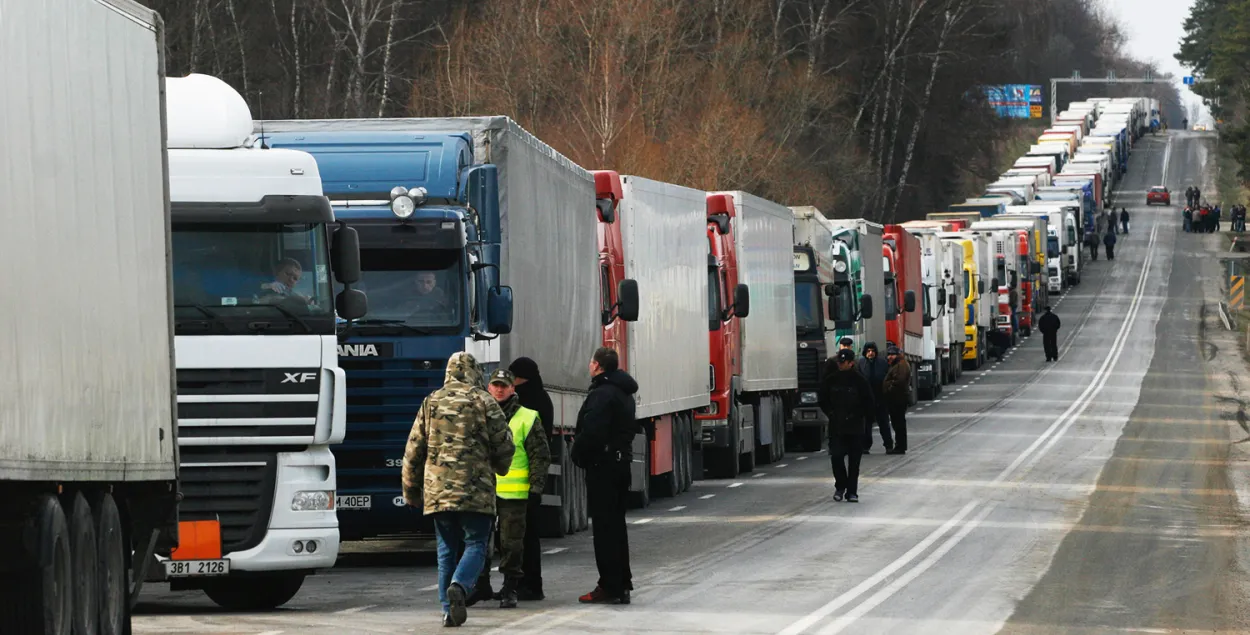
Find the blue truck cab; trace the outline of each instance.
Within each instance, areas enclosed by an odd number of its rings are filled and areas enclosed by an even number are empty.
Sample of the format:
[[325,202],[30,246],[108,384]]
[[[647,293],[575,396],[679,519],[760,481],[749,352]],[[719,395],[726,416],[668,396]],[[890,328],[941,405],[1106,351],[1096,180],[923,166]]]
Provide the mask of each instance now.
[[406,507],[402,496],[401,473],[403,452],[415,417],[425,397],[443,384],[447,361],[453,353],[469,350],[490,368],[491,340],[512,330],[512,290],[499,285],[500,227],[497,167],[489,164],[474,165],[472,136],[455,130],[444,133],[360,130],[358,120],[264,122],[257,129],[270,147],[302,150],[313,155],[321,172],[324,191],[334,207],[336,219],[356,229],[360,242],[361,278],[355,286],[371,295],[366,317],[339,324],[338,361],[347,374],[346,434],[343,443],[332,448],[337,462],[337,509],[342,540],[357,540],[381,536],[433,534],[432,525],[418,508]]

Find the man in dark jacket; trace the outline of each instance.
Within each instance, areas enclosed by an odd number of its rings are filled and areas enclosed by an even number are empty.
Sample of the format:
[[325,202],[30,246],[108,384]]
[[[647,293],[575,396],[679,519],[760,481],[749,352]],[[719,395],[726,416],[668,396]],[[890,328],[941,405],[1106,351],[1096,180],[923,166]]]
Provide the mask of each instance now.
[[862,453],[863,442],[861,438],[865,429],[870,429],[874,414],[877,410],[873,392],[867,381],[856,369],[854,352],[840,349],[831,360],[830,369],[822,378],[817,402],[828,419],[829,454],[835,479],[834,501],[858,502],[858,479]]
[[609,604],[629,604],[632,585],[625,516],[630,480],[633,438],[641,431],[635,419],[635,404],[632,395],[638,391],[638,384],[625,372],[619,369],[619,358],[615,350],[604,347],[595,351],[589,367],[592,378],[591,387],[578,414],[571,455],[574,463],[586,471],[587,500],[593,527],[593,541],[599,581],[595,589],[579,598],[582,603]]
[[1122,232],[1126,235],[1128,234],[1130,218],[1127,208],[1122,208],[1119,217],[1120,222],[1122,226]]
[[1051,307],[1047,306],[1044,313],[1040,318],[1038,324],[1038,329],[1043,335],[1043,343],[1047,362],[1058,360],[1057,333],[1061,326],[1061,322],[1057,315],[1052,312]]
[[897,347],[891,345],[887,350],[887,361],[889,369],[884,380],[882,393],[889,415],[894,435],[895,445],[886,454],[905,454],[907,446],[906,412],[911,400],[911,367]]
[[1114,233],[1109,232],[1104,235],[1103,241],[1105,246],[1107,260],[1114,260],[1114,249],[1117,239]]
[[[528,502],[522,571],[523,575],[516,597],[522,601],[544,600],[539,529],[541,518],[541,495],[531,495]],[[534,410],[539,413],[539,419],[546,437],[550,442],[552,429],[555,424],[553,404],[545,388],[537,363],[529,357],[519,357],[512,362],[508,369],[515,375],[515,390],[521,406]],[[554,449],[551,453],[552,460],[559,464],[559,456]],[[562,444],[558,451],[562,454],[564,449]]]
[[[893,440],[890,428],[889,415],[882,397],[883,383],[888,370],[888,364],[879,355],[879,351],[875,342],[867,342],[862,349],[862,357],[857,361],[856,368],[861,376],[865,379],[872,390],[876,409],[874,414],[886,451],[889,452],[893,447]],[[872,419],[866,419],[863,440],[863,454],[869,454],[873,442],[872,425]]]

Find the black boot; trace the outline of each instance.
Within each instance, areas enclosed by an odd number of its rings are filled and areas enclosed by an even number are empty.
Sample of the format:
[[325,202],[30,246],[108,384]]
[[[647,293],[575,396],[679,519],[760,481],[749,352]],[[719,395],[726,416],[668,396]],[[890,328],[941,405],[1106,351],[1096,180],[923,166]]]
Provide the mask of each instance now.
[[502,609],[511,608],[516,608],[518,600],[517,593],[518,580],[510,577],[505,579],[504,583],[499,593],[500,601],[499,607]]
[[466,602],[466,607],[471,607],[480,602],[484,602],[492,599],[496,596],[492,590],[489,577],[485,576],[478,579],[473,592],[468,598]]

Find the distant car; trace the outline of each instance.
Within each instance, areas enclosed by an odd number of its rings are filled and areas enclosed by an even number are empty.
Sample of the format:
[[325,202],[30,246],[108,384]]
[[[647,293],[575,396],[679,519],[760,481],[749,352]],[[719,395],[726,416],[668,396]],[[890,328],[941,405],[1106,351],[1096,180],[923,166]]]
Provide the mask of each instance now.
[[1147,193],[1146,200],[1147,205],[1158,203],[1170,206],[1170,192],[1166,187],[1160,186],[1155,186],[1150,188]]

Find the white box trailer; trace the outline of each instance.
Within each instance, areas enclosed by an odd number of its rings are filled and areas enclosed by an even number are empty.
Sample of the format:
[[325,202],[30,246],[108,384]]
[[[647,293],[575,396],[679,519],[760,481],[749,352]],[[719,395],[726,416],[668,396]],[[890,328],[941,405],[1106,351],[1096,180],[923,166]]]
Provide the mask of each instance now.
[[707,366],[709,355],[708,326],[707,221],[706,192],[640,177],[622,175],[622,222],[621,235],[625,255],[625,277],[637,281],[639,291],[639,320],[627,324],[629,372],[639,384],[635,415],[639,420],[704,407],[710,401]]
[[963,250],[960,244],[942,239],[941,223],[932,221],[911,221],[901,225],[920,242],[922,280],[926,290],[925,307],[926,324],[924,330],[922,360],[918,369],[919,377],[918,391],[923,399],[931,399],[940,394],[942,385],[950,382],[961,365],[964,336],[964,321],[955,318],[964,298],[962,283]]
[[0,107],[0,188],[6,197],[0,215],[8,239],[0,254],[0,265],[8,274],[0,288],[0,342],[0,486],[4,487],[6,512],[0,520],[0,538],[9,549],[0,561],[0,575],[13,582],[0,599],[0,633],[69,632],[73,616],[91,610],[108,632],[130,632],[128,579],[141,585],[144,577],[128,563],[148,563],[154,551],[177,546],[178,461],[171,305],[170,225],[164,96],[164,27],[158,14],[128,0],[0,0],[0,59],[5,60]]
[[795,345],[795,327],[793,273],[793,214],[789,208],[742,191],[725,192],[733,196],[737,217],[735,236],[740,283],[749,286],[751,300],[750,315],[741,322],[742,369],[741,384],[744,392],[785,391],[797,388],[797,361]]

